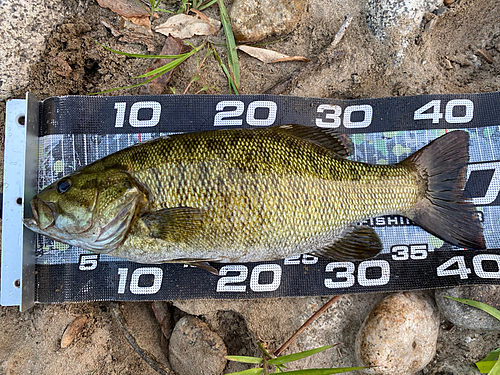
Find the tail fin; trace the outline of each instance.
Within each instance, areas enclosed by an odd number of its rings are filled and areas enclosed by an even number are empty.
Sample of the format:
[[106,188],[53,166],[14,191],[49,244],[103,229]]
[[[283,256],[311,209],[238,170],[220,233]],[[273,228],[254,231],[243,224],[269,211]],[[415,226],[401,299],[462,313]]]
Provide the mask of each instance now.
[[435,140],[400,163],[416,175],[420,186],[420,196],[413,211],[406,215],[424,229],[434,235],[452,244],[462,247],[477,249],[486,249],[482,226],[475,214],[475,210],[471,202],[463,198],[463,191],[465,187],[466,165],[469,159],[469,134],[464,131],[452,131]]

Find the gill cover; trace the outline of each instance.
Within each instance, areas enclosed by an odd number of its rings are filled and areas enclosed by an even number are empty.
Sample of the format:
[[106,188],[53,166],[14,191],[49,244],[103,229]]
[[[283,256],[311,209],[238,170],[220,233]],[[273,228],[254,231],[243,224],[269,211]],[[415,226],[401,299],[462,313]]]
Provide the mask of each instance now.
[[107,170],[107,171],[87,173],[83,171],[76,172],[57,181],[46,188],[33,198],[31,202],[33,217],[24,220],[26,226],[31,229],[61,242],[80,247],[93,251],[106,253],[113,250],[123,241],[128,230],[136,215],[140,213],[147,203],[147,198],[146,194],[128,173],[120,170]]

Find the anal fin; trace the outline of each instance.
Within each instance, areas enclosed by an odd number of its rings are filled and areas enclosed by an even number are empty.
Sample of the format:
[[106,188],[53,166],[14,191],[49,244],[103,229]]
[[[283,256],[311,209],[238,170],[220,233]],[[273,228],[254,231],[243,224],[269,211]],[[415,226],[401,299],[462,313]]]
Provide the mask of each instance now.
[[346,229],[335,242],[320,250],[310,253],[313,255],[339,261],[352,261],[368,259],[376,256],[383,249],[383,245],[378,235],[373,228],[366,226],[354,226]]

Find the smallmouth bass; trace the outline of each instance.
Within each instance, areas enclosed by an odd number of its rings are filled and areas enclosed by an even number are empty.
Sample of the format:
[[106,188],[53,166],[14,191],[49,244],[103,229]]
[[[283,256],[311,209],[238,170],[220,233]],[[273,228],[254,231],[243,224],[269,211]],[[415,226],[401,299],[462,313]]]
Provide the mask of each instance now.
[[215,271],[207,262],[246,262],[272,260],[307,253],[342,261],[367,259],[379,254],[383,246],[376,232],[370,227],[354,224],[376,216],[395,214],[406,216],[427,231],[454,245],[476,249],[486,248],[481,225],[474,213],[474,206],[461,197],[464,189],[469,135],[464,131],[452,131],[435,140],[403,161],[394,165],[375,165],[345,160],[348,153],[344,136],[331,130],[295,125],[284,125],[267,128],[219,130],[175,135],[138,144],[109,155],[62,178],[45,188],[30,201],[34,216],[23,220],[28,228],[61,242],[92,251],[142,263],[182,262]]

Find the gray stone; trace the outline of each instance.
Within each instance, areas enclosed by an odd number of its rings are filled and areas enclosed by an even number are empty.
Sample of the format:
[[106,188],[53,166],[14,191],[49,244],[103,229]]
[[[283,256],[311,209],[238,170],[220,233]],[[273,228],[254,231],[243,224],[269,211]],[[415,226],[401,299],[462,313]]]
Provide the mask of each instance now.
[[307,0],[235,0],[233,3],[229,12],[232,27],[236,40],[246,42],[258,41],[270,35],[287,33],[294,29],[301,16],[305,9]]
[[85,1],[68,2],[63,0],[47,1],[37,1],[23,0],[17,1],[5,0],[0,7],[0,17],[3,21],[0,25],[0,43],[2,51],[0,62],[0,100],[3,100],[22,90],[28,85],[30,65],[38,61],[45,46],[46,39],[58,24],[62,23],[64,19],[83,13],[87,5]]
[[439,289],[435,291],[435,298],[440,310],[447,320],[460,327],[477,330],[500,330],[500,321],[481,310],[447,298],[445,296],[460,298],[471,299],[488,304],[500,310],[500,286],[488,285],[477,286],[468,286]]
[[419,27],[425,14],[433,11],[437,8],[443,5],[443,0],[368,0],[366,4],[366,17],[367,23],[370,29],[377,38],[394,49],[394,62],[401,63],[404,57],[404,53]]
[[169,346],[169,360],[173,370],[178,374],[187,375],[197,375],[201,374],[210,375],[218,375],[223,371],[226,365],[226,360],[224,357],[227,353],[226,347],[223,341],[217,334],[210,330],[206,323],[195,317],[191,316],[185,316],[178,321],[171,335]]
[[365,366],[377,366],[364,372],[369,374],[390,375],[394,374],[403,375],[409,375],[421,370],[430,362],[435,355],[439,328],[439,315],[432,298],[420,292],[413,293],[405,292],[392,294],[385,298],[373,309],[365,320],[356,339],[355,349],[357,358]]

